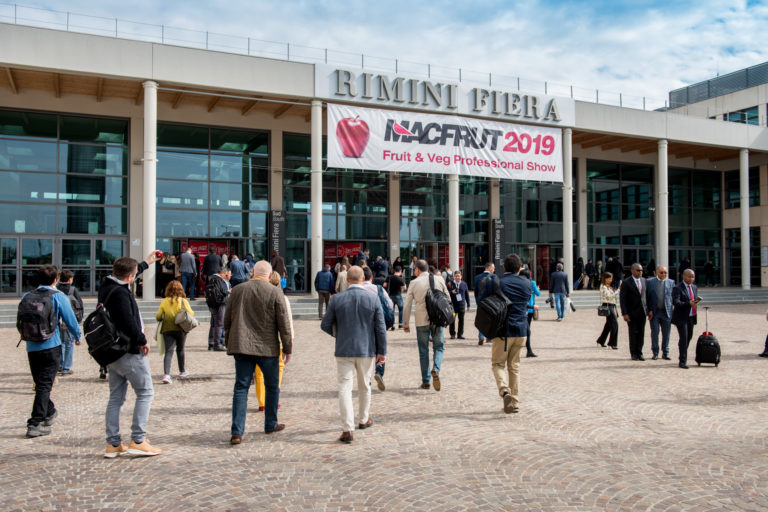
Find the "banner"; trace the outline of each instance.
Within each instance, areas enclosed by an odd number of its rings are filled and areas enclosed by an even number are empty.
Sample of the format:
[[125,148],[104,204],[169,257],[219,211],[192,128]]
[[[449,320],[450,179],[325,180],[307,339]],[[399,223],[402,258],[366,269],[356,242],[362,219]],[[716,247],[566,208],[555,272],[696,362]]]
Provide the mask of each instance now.
[[271,258],[271,250],[277,251],[280,256],[285,257],[286,251],[286,218],[283,210],[271,210],[269,216],[270,228],[269,232],[270,242],[270,250],[266,256],[267,258]]
[[328,104],[328,166],[332,167],[391,171],[453,174],[533,181],[563,182],[562,144],[561,129],[506,123],[457,116],[428,114],[414,112],[372,109],[346,105]]

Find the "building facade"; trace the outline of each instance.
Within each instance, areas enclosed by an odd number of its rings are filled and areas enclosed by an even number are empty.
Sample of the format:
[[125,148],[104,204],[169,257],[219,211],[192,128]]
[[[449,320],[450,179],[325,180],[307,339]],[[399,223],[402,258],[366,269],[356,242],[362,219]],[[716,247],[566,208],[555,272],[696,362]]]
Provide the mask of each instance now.
[[[92,295],[117,256],[143,257],[153,248],[175,253],[189,247],[268,259],[273,246],[285,256],[291,291],[308,292],[315,272],[325,262],[366,247],[373,254],[409,262],[413,255],[464,270],[471,279],[489,259],[514,251],[522,255],[545,286],[552,260],[562,257],[569,271],[578,258],[669,266],[673,277],[685,256],[700,273],[711,260],[716,284],[768,287],[768,262],[761,260],[762,240],[768,240],[768,188],[768,139],[765,84],[662,112],[626,108],[404,75],[289,61],[0,23],[0,295],[16,297],[33,286],[34,268],[46,262],[75,270],[77,287]],[[328,165],[327,104],[341,104],[403,113],[442,114],[521,127],[544,125],[557,130],[562,140],[562,181],[531,180],[462,173],[450,165],[426,172],[350,168]],[[155,286],[151,269],[145,276],[146,286]],[[737,114],[756,106],[760,115]]]

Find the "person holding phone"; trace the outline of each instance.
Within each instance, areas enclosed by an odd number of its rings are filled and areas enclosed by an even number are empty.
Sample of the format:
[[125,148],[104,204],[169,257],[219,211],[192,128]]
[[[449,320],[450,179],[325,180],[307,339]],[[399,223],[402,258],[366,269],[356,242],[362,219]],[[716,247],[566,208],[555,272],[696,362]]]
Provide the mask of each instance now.
[[677,328],[679,336],[679,367],[682,369],[688,369],[687,362],[687,353],[689,344],[693,334],[693,327],[697,322],[697,306],[701,299],[697,293],[697,287],[694,283],[695,278],[695,274],[693,270],[689,268],[684,270],[682,275],[683,281],[674,288],[672,293],[673,311],[672,322]]

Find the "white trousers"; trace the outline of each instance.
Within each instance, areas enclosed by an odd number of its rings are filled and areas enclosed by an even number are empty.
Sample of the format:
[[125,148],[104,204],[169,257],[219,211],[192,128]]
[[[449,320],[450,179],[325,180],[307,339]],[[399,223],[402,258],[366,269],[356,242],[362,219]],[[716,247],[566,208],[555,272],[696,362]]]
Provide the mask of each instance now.
[[364,423],[368,421],[371,398],[371,380],[375,365],[375,357],[354,358],[350,357],[336,357],[339,389],[339,402],[342,431],[351,433],[355,428],[354,414],[352,398],[353,381],[356,373],[358,385],[358,409],[359,423]]

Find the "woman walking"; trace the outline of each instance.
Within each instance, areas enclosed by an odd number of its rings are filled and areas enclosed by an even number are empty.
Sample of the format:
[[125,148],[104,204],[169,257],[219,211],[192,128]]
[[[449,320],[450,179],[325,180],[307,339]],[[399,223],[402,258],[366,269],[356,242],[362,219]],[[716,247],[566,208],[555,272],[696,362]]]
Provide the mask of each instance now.
[[183,310],[187,311],[194,317],[194,313],[185,297],[182,285],[179,281],[173,280],[167,286],[165,290],[165,297],[159,307],[156,317],[157,322],[162,322],[160,327],[165,346],[163,383],[171,384],[170,370],[174,349],[176,350],[180,378],[188,377],[189,373],[185,369],[185,356],[184,349],[186,334],[174,321],[177,314]]
[[541,295],[540,289],[537,286],[536,281],[532,279],[530,270],[525,269],[519,274],[531,280],[531,285],[532,291],[528,306],[527,323],[528,325],[526,343],[527,353],[526,357],[538,357],[532,350],[530,341],[531,329],[531,323],[538,308],[535,304],[535,297]]
[[616,304],[619,289],[614,289],[611,285],[613,280],[613,276],[610,272],[606,272],[602,275],[600,288],[601,304],[608,306],[608,315],[604,318],[606,319],[603,330],[596,342],[602,347],[606,347],[606,339],[609,339],[608,346],[615,350],[617,349],[618,327]]
[[[256,396],[259,403],[259,411],[264,411],[265,405],[265,386],[263,374],[259,366],[256,365],[254,375]],[[278,389],[281,385],[285,364],[283,360],[282,348],[278,359],[279,363],[279,376]],[[289,300],[284,296],[285,303],[289,319],[292,336],[294,335],[292,313]],[[280,276],[277,271],[273,271],[270,277],[270,283],[279,288],[280,288]],[[281,407],[279,403],[277,407]]]

